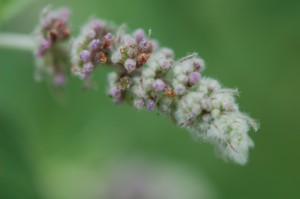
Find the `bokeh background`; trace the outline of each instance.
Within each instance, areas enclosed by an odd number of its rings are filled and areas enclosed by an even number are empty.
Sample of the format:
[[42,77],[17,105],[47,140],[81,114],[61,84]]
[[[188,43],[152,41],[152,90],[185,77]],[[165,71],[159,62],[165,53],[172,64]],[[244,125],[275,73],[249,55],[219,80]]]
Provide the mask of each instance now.
[[182,169],[188,168],[194,172],[193,176],[202,178],[213,187],[217,198],[225,199],[300,198],[300,130],[299,124],[300,114],[299,102],[300,95],[300,0],[176,0],[172,1],[154,0],[55,0],[51,1],[37,0],[27,4],[25,0],[10,1],[15,5],[8,7],[8,0],[0,0],[1,32],[10,32],[31,33],[38,20],[40,9],[48,4],[70,7],[73,13],[72,20],[72,28],[75,34],[84,22],[91,16],[96,16],[113,21],[118,24],[126,22],[132,30],[137,28],[152,29],[153,37],[158,39],[162,45],[173,48],[178,58],[184,56],[189,52],[198,52],[208,64],[203,75],[215,77],[228,87],[238,87],[242,94],[238,99],[241,109],[260,121],[261,127],[258,133],[249,132],[257,145],[250,152],[250,162],[244,167],[225,162],[215,157],[212,145],[195,142],[184,129],[177,128],[172,122],[154,112],[138,112],[127,105],[115,106],[105,94],[106,69],[100,69],[97,73],[98,90],[81,91],[82,83],[75,78],[69,79],[65,92],[65,100],[58,100],[46,83],[36,83],[33,78],[34,62],[31,52],[4,49],[0,49],[0,199],[29,199],[33,198],[60,199],[77,199],[90,198],[88,190],[102,181],[101,174],[109,172],[110,165],[118,159],[129,159],[136,156],[153,161],[166,161],[172,164],[184,165]]

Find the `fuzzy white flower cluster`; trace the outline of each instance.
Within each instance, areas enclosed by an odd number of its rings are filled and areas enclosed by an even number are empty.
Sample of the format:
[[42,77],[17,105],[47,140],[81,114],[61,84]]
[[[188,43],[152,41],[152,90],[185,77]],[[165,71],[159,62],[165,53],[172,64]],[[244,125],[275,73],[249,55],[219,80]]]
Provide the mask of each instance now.
[[240,112],[236,103],[235,104],[234,95],[237,94],[237,90],[226,89],[222,88],[220,84],[215,80],[210,78],[203,78],[195,87],[195,89],[182,97],[177,104],[177,109],[175,112],[175,117],[179,125],[187,127],[193,134],[196,138],[200,138],[209,142],[215,145],[217,149],[217,151],[223,158],[232,160],[240,164],[244,164],[247,162],[248,152],[249,148],[254,146],[253,142],[248,134],[250,124],[255,130],[257,130],[257,126],[255,122],[246,115]]
[[94,19],[84,26],[80,35],[74,42],[71,55],[74,74],[85,80],[89,79],[94,71],[95,67],[101,65],[107,65],[116,69],[116,70],[108,75],[108,95],[111,96],[114,102],[119,104],[126,101],[134,107],[138,109],[145,109],[151,111],[155,109],[168,116],[178,125],[187,128],[194,137],[204,140],[214,145],[219,155],[227,159],[243,165],[247,162],[249,148],[254,146],[253,142],[248,134],[250,127],[257,131],[257,125],[251,118],[240,112],[234,98],[238,91],[234,89],[228,89],[224,88],[215,80],[211,78],[202,77],[202,73],[205,67],[204,61],[195,53],[178,60],[174,60],[174,54],[171,49],[159,47],[157,42],[146,35],[142,29],[138,29],[131,34],[126,33],[124,26],[118,28],[104,21]]

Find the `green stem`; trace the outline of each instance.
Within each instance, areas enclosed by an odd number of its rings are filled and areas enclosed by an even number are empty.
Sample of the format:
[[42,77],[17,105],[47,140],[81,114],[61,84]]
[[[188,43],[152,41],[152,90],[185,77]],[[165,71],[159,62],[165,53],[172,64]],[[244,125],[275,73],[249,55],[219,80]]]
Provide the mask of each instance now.
[[33,51],[35,45],[34,43],[34,39],[30,36],[32,35],[17,33],[0,33],[0,48],[6,48],[24,50]]

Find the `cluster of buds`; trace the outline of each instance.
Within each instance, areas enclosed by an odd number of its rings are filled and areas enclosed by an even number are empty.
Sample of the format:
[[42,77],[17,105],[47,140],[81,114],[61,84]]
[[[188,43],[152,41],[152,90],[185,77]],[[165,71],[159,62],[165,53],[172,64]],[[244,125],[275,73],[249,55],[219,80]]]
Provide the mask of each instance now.
[[[74,42],[74,46],[72,55],[73,67],[75,74],[79,74],[81,78],[86,79],[90,74],[96,64],[105,64],[118,69],[108,75],[108,80],[109,84],[108,93],[112,98],[115,103],[119,104],[125,101],[129,102],[132,106],[138,109],[145,109],[151,111],[155,109],[168,116],[178,125],[189,129],[193,136],[208,141],[214,145],[219,153],[224,159],[228,159],[240,164],[246,164],[248,153],[249,148],[254,145],[248,134],[249,128],[251,125],[256,131],[257,127],[254,121],[246,115],[240,112],[233,96],[237,94],[237,90],[223,88],[216,80],[209,78],[202,78],[202,73],[205,67],[204,61],[195,53],[178,60],[174,59],[173,51],[168,48],[160,48],[156,42],[146,37],[144,31],[140,29],[136,30],[133,34],[126,34],[123,26],[113,32],[113,28],[108,23],[97,20],[93,20],[85,26],[80,36]],[[113,39],[107,41],[107,37]],[[115,37],[111,35],[115,32]]]
[[123,66],[127,72],[128,74],[132,73],[137,69],[141,67],[146,63],[149,58],[151,53],[153,50],[153,45],[151,40],[147,38],[146,37],[144,30],[140,29],[136,30],[132,35],[124,33],[124,27],[121,27],[117,33],[118,37],[117,42],[116,40],[114,51],[112,57],[112,62],[115,64]]
[[234,89],[224,89],[216,80],[209,78],[204,78],[195,86],[194,90],[190,91],[179,99],[176,104],[177,108],[174,114],[176,120],[180,126],[187,127],[193,135],[194,137],[203,139],[215,145],[218,153],[222,157],[226,160],[232,160],[240,164],[244,164],[247,162],[248,152],[249,148],[254,146],[253,142],[248,135],[250,125],[255,131],[258,128],[255,122],[249,117],[239,111],[234,99],[234,95],[238,94],[238,91]]
[[[133,106],[139,109],[145,108],[150,111],[159,105],[162,106],[166,105],[167,101],[171,102],[174,95],[173,91],[169,83],[166,75],[167,75],[171,67],[173,56],[173,50],[166,48],[162,48],[155,51],[151,56],[148,62],[146,67],[141,71],[141,75],[133,78],[134,83],[132,87],[131,92],[134,97]],[[161,103],[164,101],[166,103]],[[169,106],[165,107],[168,108]]]
[[36,30],[36,36],[38,45],[35,53],[38,58],[37,62],[36,78],[40,79],[42,74],[44,73],[48,74],[53,77],[53,83],[59,86],[65,84],[65,73],[68,68],[69,64],[68,47],[66,46],[66,42],[70,36],[70,30],[68,27],[70,13],[68,9],[63,8],[58,10],[52,10],[51,7],[46,7],[42,12],[39,25]]
[[201,77],[201,73],[204,69],[204,61],[201,59],[197,58],[197,54],[193,54],[184,58],[174,65],[173,71],[174,77],[172,81],[172,85],[174,89],[175,94],[180,96],[184,94],[186,90],[186,88],[188,88],[192,87],[198,83]]
[[[257,125],[252,119],[240,111],[235,101],[237,90],[223,88],[216,80],[202,76],[205,65],[204,61],[195,53],[189,55],[180,59],[176,60],[172,49],[160,47],[157,42],[146,35],[144,30],[138,29],[131,34],[127,34],[124,26],[117,27],[111,23],[97,19],[91,19],[82,29],[80,35],[73,41],[70,55],[73,74],[84,81],[89,80],[96,68],[102,65],[117,69],[108,75],[108,94],[117,105],[125,101],[137,109],[144,109],[150,111],[157,110],[171,119],[179,126],[187,128],[194,137],[202,139],[212,143],[223,158],[228,159],[240,164],[246,164],[249,148],[253,147],[253,142],[248,134],[250,127],[257,131]],[[43,12],[39,32],[39,45],[37,54],[43,62],[42,66],[46,66],[54,72],[56,85],[64,82],[63,76],[58,76],[62,71],[62,67],[70,61],[66,49],[59,44],[69,37],[69,29],[67,28],[69,12],[64,9],[52,12],[48,9]]]
[[73,65],[72,69],[73,73],[80,77],[81,79],[85,80],[89,79],[92,72],[98,64],[111,64],[111,61],[108,59],[111,55],[112,50],[111,46],[114,40],[114,36],[112,34],[113,28],[108,24],[104,21],[95,19],[93,19],[86,24],[81,30],[81,34],[74,42],[72,48],[72,65]]

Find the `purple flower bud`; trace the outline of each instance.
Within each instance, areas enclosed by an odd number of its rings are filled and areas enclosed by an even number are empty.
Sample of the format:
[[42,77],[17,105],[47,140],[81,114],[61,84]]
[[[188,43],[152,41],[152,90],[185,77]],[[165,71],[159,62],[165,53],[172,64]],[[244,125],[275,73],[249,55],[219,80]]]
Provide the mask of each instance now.
[[194,66],[196,70],[202,71],[204,68],[204,61],[201,59],[197,59],[193,62],[193,66]]
[[150,112],[151,111],[153,110],[155,106],[155,102],[152,100],[147,100],[147,108]]
[[112,40],[113,38],[112,34],[109,32],[104,36],[104,40]]
[[83,69],[83,71],[88,73],[92,72],[92,71],[94,67],[94,66],[91,62],[87,62],[89,63],[84,64]]
[[136,42],[130,35],[125,35],[124,38],[124,42],[127,47],[130,46],[131,47],[136,46],[137,43]]
[[177,84],[179,85],[176,85],[174,89],[174,93],[177,95],[183,95],[186,90],[185,86],[181,84]]
[[192,72],[191,74],[190,72],[188,79],[189,77],[189,82],[187,83],[191,86],[195,85],[199,80],[200,78],[200,73],[198,72]]
[[112,97],[117,98],[120,96],[121,92],[121,91],[118,87],[114,87],[112,88],[111,88],[109,93]]
[[46,39],[42,39],[40,42],[39,47],[36,53],[37,56],[43,56],[46,52],[51,46],[52,44],[50,40]]
[[171,60],[162,59],[164,60],[160,60],[159,63],[161,70],[166,71],[170,69],[171,65]]
[[98,32],[102,30],[103,29],[105,25],[102,21],[95,19],[94,18],[91,22],[91,25],[94,30]]
[[143,39],[145,38],[145,33],[143,29],[137,29],[133,34],[135,39],[138,43]]
[[136,69],[136,61],[133,59],[126,59],[125,63],[124,64],[125,69],[130,73],[131,72]]
[[92,50],[97,50],[100,46],[100,42],[101,44],[100,39],[93,39],[89,44],[89,48]]
[[142,39],[139,44],[139,48],[141,52],[146,52],[144,53],[148,52],[151,52],[152,50],[152,46],[151,42],[146,39]]
[[83,50],[80,55],[81,60],[84,62],[88,62],[88,60],[89,60],[91,55],[89,51],[87,50]]
[[161,79],[157,79],[153,82],[152,87],[153,87],[155,91],[160,91],[164,90],[165,86],[164,80],[163,82]]
[[105,49],[109,47],[113,42],[113,36],[109,31],[104,37],[104,41],[103,48]]
[[136,107],[138,109],[142,109],[145,105],[145,103],[143,99],[139,99],[135,100],[133,104],[135,108]]
[[57,86],[61,86],[65,84],[65,77],[63,73],[57,72],[59,73],[57,73],[54,75],[53,84]]

